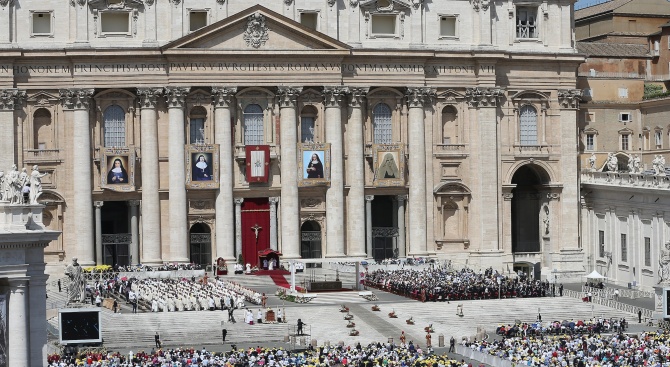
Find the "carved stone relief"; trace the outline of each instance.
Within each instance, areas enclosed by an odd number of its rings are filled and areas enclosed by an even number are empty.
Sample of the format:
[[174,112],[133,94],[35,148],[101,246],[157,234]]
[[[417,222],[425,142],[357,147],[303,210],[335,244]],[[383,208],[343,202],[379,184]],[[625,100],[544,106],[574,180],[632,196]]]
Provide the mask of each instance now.
[[269,38],[268,33],[269,29],[266,25],[265,21],[265,17],[260,13],[256,13],[249,16],[246,23],[244,31],[243,39],[245,40],[247,45],[254,48],[258,48],[263,45]]
[[323,201],[321,199],[317,198],[307,198],[301,200],[301,206],[304,208],[317,208],[322,207],[322,205]]

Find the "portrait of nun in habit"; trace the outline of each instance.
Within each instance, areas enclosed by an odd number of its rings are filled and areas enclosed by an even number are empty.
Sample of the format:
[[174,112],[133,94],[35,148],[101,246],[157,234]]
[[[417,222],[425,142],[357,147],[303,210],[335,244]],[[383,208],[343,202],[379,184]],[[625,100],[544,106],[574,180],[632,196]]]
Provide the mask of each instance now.
[[109,171],[107,177],[107,184],[128,184],[128,174],[125,168],[124,168],[122,160],[119,158],[115,158],[113,162],[112,167]]
[[211,174],[211,170],[206,158],[204,154],[200,154],[195,162],[193,169],[193,178],[197,181],[207,181],[212,180]]
[[377,179],[399,178],[400,175],[397,163],[396,162],[393,153],[388,152],[382,157],[384,158],[379,166],[377,173]]

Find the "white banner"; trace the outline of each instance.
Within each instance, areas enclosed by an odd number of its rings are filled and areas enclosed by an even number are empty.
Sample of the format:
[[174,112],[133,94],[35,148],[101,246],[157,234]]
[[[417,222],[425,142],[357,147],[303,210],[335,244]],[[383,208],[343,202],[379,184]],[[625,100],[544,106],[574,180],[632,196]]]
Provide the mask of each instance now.
[[265,151],[250,151],[251,163],[251,177],[264,177],[265,172]]

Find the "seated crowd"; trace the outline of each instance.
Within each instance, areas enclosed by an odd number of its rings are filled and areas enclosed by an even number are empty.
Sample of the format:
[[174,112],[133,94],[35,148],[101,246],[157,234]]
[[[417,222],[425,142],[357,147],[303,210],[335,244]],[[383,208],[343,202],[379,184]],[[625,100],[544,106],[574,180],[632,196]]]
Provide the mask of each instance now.
[[661,333],[643,332],[635,335],[617,334],[606,335],[594,334],[523,336],[505,338],[501,340],[477,341],[471,343],[464,340],[463,345],[477,351],[495,356],[525,366],[576,366],[580,367],[591,366],[665,366],[670,359],[670,334],[666,332]]
[[626,319],[601,319],[583,320],[576,321],[572,320],[526,323],[518,323],[514,325],[501,325],[496,328],[496,334],[508,337],[520,336],[522,337],[529,336],[552,335],[577,334],[593,334],[619,332],[625,332],[628,325]]
[[155,266],[142,265],[142,264],[135,265],[121,266],[116,265],[114,269],[119,272],[132,272],[155,271],[166,271],[189,270],[199,270],[203,267],[199,264],[193,264],[189,263],[187,264],[166,264]]
[[366,276],[366,285],[422,301],[442,301],[499,298],[498,292],[500,288],[500,298],[521,297],[543,297],[551,294],[551,283],[532,280],[523,275],[513,278],[500,274],[491,268],[477,273],[470,269],[455,271],[445,267],[437,267],[422,270],[404,269],[392,271],[384,270],[377,270],[370,273]]
[[431,349],[424,351],[412,344],[374,343],[364,347],[359,343],[355,346],[346,346],[322,347],[294,352],[287,351],[280,348],[256,348],[233,350],[223,353],[211,353],[204,348],[200,350],[184,348],[159,350],[148,353],[142,352],[126,355],[115,353],[101,353],[70,355],[49,355],[48,360],[48,367],[68,367],[72,366],[111,367],[159,366],[163,367],[220,366],[239,367],[262,366],[276,367],[285,366],[326,367],[338,365],[361,367],[399,366],[416,367],[459,367],[465,363],[450,359],[445,355],[434,355]]

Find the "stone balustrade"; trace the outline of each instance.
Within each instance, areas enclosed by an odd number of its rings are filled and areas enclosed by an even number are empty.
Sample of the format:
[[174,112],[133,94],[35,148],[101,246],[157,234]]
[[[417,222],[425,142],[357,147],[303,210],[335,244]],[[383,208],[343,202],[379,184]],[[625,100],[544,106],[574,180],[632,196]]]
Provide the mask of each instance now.
[[618,172],[600,172],[584,170],[581,173],[581,184],[590,184],[614,186],[658,189],[670,189],[670,177],[657,175],[645,174],[637,174]]

